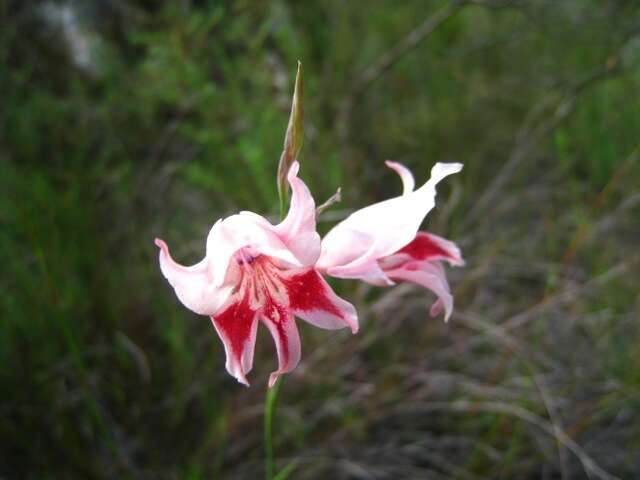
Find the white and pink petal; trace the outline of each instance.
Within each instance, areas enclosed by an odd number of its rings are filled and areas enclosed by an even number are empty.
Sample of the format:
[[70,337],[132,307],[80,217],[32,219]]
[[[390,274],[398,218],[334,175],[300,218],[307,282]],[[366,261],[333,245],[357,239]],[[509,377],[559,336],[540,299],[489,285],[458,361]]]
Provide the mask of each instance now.
[[[391,255],[412,241],[415,237],[422,221],[435,204],[436,188],[437,183],[447,176],[458,172],[463,168],[461,163],[438,163],[431,169],[431,178],[421,187],[416,190],[388,200],[371,205],[355,212],[337,225],[326,235],[322,242],[322,250],[318,263],[318,268],[326,270],[332,267],[339,267],[352,262],[363,256],[378,259]],[[410,172],[397,164],[392,164],[394,169],[400,174],[406,189],[411,186]]]
[[357,279],[376,286],[391,286],[395,283],[387,276],[382,267],[383,264],[376,258],[375,243],[371,245],[368,252],[347,264],[327,268],[326,273],[331,276],[338,278],[351,279]]
[[415,180],[410,170],[406,167],[400,163],[388,160],[385,163],[388,167],[392,169],[400,176],[403,186],[403,195],[406,195],[414,191],[415,185]]
[[264,219],[256,215],[237,214],[215,223],[208,236],[206,246],[207,256],[215,259],[212,265],[212,272],[213,282],[219,286],[223,283],[233,256],[241,249],[246,249],[255,256],[260,254],[281,260],[293,266],[301,266],[300,262],[274,231],[267,225],[271,225]]
[[414,283],[430,290],[436,294],[438,298],[436,302],[431,306],[430,312],[432,316],[436,316],[443,311],[447,322],[453,310],[453,298],[446,277],[443,266],[438,262],[411,261],[403,264],[397,268],[389,270],[386,272],[389,277],[397,281],[404,281]]
[[166,243],[160,239],[155,239],[155,244],[160,248],[159,259],[160,267],[163,274],[173,288],[178,298],[185,307],[200,315],[213,315],[220,309],[227,300],[232,290],[232,285],[214,285],[209,260],[205,258],[197,264],[190,266],[183,266],[174,261]]
[[284,220],[272,229],[289,248],[303,266],[309,266],[315,264],[320,254],[320,237],[316,230],[316,209],[315,202],[306,184],[298,176],[299,164],[296,160],[290,167],[287,178],[291,188],[291,199],[289,211]]

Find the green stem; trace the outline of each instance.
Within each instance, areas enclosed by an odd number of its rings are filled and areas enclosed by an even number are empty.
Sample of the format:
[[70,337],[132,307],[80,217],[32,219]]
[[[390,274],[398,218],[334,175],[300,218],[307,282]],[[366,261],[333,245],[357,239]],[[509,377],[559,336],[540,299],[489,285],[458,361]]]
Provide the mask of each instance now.
[[281,382],[279,379],[274,386],[268,389],[265,399],[264,430],[265,455],[266,457],[266,479],[271,480],[274,478],[275,470],[275,463],[273,443],[273,418],[277,399],[280,388]]
[[280,220],[283,220],[286,216],[286,210],[287,196],[287,192],[285,189],[284,193],[279,194],[279,200]]

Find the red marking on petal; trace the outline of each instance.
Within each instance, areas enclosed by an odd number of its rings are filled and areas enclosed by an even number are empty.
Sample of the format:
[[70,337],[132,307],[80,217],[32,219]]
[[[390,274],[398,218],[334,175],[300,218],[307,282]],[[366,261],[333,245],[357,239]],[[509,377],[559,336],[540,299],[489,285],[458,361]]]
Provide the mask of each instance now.
[[281,278],[288,291],[290,306],[293,310],[309,311],[316,310],[321,310],[331,314],[339,318],[344,319],[342,312],[333,303],[328,296],[328,293],[320,276],[314,269],[310,269],[305,272],[286,278]]
[[397,252],[398,253],[404,253],[409,255],[416,260],[427,260],[437,258],[455,258],[449,252],[439,245],[427,234],[419,231],[416,236],[412,241]]
[[212,317],[217,326],[224,334],[228,339],[233,354],[239,363],[247,341],[251,335],[251,329],[255,316],[256,312],[250,308],[249,301],[249,294],[247,291],[240,301],[231,304],[221,312]]
[[277,298],[272,297],[267,290],[265,292],[265,300],[261,312],[262,321],[270,331],[276,345],[278,360],[278,369],[271,374],[268,383],[269,387],[273,386],[280,375],[292,371],[297,365],[300,359],[301,352],[299,335],[294,318],[287,305],[279,303]]
[[[286,347],[288,343],[288,337],[284,323],[292,320],[288,311],[285,307],[276,303],[271,296],[267,295],[265,301],[262,312],[263,316],[269,319],[277,329],[277,333],[282,344]],[[280,354],[282,364],[285,365],[289,362],[289,348],[284,348]]]

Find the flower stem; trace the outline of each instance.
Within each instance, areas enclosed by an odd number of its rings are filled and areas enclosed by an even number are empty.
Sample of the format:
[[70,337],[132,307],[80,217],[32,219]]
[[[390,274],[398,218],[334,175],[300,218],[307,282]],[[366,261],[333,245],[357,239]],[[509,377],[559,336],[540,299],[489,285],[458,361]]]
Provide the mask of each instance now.
[[280,220],[282,221],[286,216],[286,210],[287,196],[286,191],[284,194],[280,194],[279,198],[279,202]]
[[266,464],[266,479],[271,480],[274,478],[275,468],[275,463],[273,443],[273,418],[277,399],[280,388],[281,382],[279,379],[272,388],[268,388],[265,399],[264,428],[264,437]]

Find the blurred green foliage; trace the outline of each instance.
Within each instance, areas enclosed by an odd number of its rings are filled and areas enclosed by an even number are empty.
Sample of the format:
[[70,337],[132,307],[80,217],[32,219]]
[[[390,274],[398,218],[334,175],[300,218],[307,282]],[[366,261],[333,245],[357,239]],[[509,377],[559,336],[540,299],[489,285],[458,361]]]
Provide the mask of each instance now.
[[[158,271],[153,236],[166,238],[180,262],[198,261],[208,229],[219,217],[244,209],[270,215],[277,214],[276,170],[288,116],[296,59],[305,65],[305,139],[301,173],[320,203],[342,185],[345,199],[336,213],[396,194],[400,185],[381,163],[388,157],[411,166],[421,183],[434,161],[463,160],[465,173],[442,190],[453,199],[430,225],[439,233],[462,241],[472,269],[495,268],[496,258],[527,258],[527,265],[544,265],[542,286],[524,277],[496,286],[459,273],[459,309],[492,297],[497,310],[484,309],[489,319],[533,304],[539,293],[550,296],[572,282],[574,270],[588,280],[617,263],[639,237],[637,215],[600,243],[589,243],[589,234],[604,215],[638,194],[640,123],[640,6],[634,0],[486,1],[491,6],[467,5],[357,91],[363,73],[422,21],[448,5],[445,1],[367,2],[253,2],[116,0],[81,2],[24,2],[7,0],[0,4],[0,246],[2,275],[0,301],[0,476],[10,478],[251,478],[260,463],[260,424],[258,417],[266,375],[273,363],[271,345],[261,340],[251,391],[240,388],[225,374],[222,348],[207,322],[180,307]],[[304,387],[283,388],[284,402],[298,408],[276,427],[290,458],[309,449],[319,457],[332,432],[346,432],[338,444],[376,445],[376,425],[356,406],[318,424],[304,423],[305,412],[350,395],[352,385],[367,381],[388,392],[398,391],[401,365],[421,362],[425,349],[446,348],[446,330],[438,324],[407,349],[366,316],[362,317],[366,351],[358,350],[349,335],[340,335],[330,348],[350,352],[374,378],[317,367],[316,377],[293,377]],[[576,300],[572,312],[585,318],[605,310],[615,312],[611,323],[587,331],[599,363],[593,378],[616,383],[615,390],[593,396],[600,409],[585,426],[572,425],[577,437],[629,408],[640,409],[638,326],[617,320],[638,314],[636,277],[623,277],[600,291],[597,299]],[[470,418],[452,417],[432,432],[473,432],[479,443],[462,466],[485,478],[522,478],[560,470],[550,459],[534,455],[525,426],[512,426],[501,414],[478,414]],[[467,216],[531,132],[547,128],[516,166],[507,188],[472,221]],[[624,478],[640,474],[637,418],[630,438],[613,443],[625,459],[607,465]],[[304,349],[313,353],[332,334],[303,329]],[[562,320],[542,317],[532,349],[549,347],[548,324]],[[348,283],[339,287],[363,305],[378,298]],[[538,203],[537,193],[515,201],[509,195],[538,184],[547,203]],[[577,401],[584,392],[576,379],[557,388]],[[451,360],[451,369],[461,372],[475,361],[472,356]],[[483,346],[502,365],[510,364],[512,355]],[[299,467],[292,477],[324,478],[312,468]],[[526,219],[544,220],[544,235],[538,238]],[[337,478],[397,478],[350,472]],[[499,215],[513,200],[522,207],[519,213]],[[493,445],[505,455],[497,461],[481,445]],[[531,371],[521,365],[503,371],[531,377]],[[86,43],[89,63],[73,48]],[[486,374],[499,383],[503,368]]]

